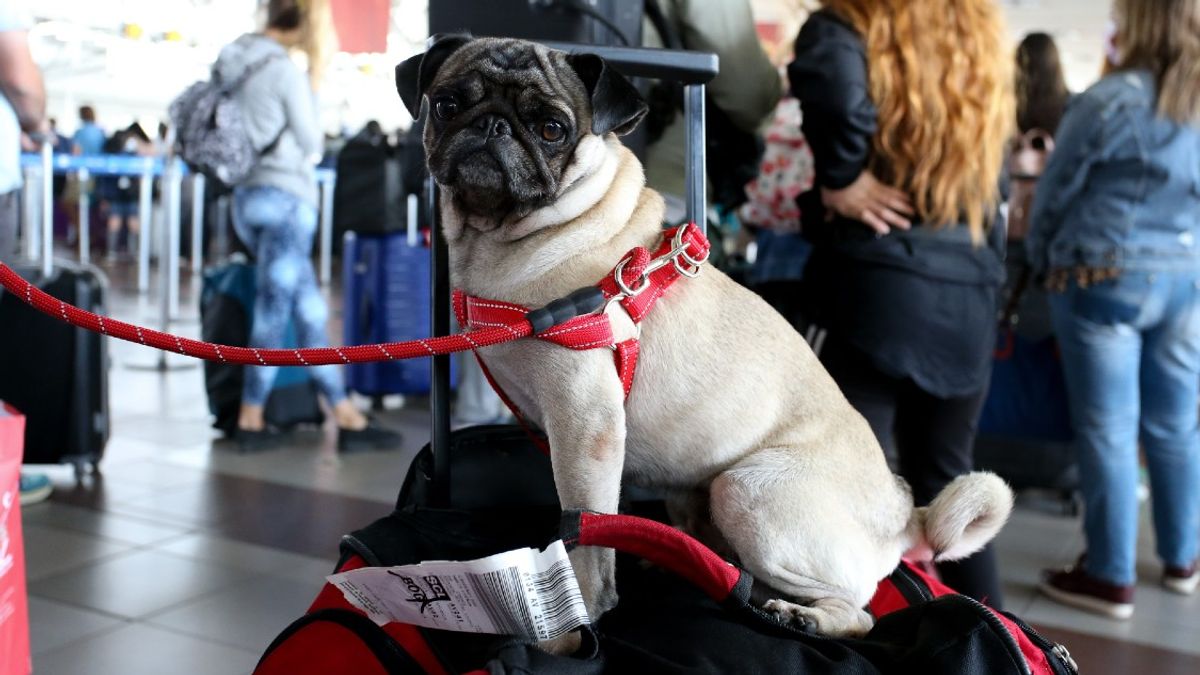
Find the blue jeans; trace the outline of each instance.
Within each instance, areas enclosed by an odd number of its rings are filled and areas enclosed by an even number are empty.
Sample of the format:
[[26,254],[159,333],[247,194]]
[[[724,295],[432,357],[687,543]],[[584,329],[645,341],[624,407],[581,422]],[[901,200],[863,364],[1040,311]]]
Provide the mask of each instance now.
[[[254,255],[257,269],[257,289],[250,344],[261,348],[282,348],[289,322],[294,321],[298,347],[328,347],[326,331],[328,310],[317,284],[311,258],[312,247],[317,224],[317,209],[289,193],[271,186],[238,187],[235,191],[234,225],[238,236]],[[242,404],[265,406],[278,368],[254,366],[246,368]],[[334,406],[345,398],[344,384],[337,366],[310,367],[310,374],[329,403]]]
[[1079,460],[1085,506],[1084,526],[1087,543],[1086,572],[1114,584],[1127,585],[1134,583],[1138,516],[1138,442],[1140,436],[1148,466],[1158,553],[1164,564],[1186,566],[1196,560],[1200,535],[1200,438],[1197,427],[1200,392],[1200,270],[1165,271],[1125,270],[1119,278],[1083,289],[1072,284],[1065,293],[1051,294],[1051,308],[1063,358]]

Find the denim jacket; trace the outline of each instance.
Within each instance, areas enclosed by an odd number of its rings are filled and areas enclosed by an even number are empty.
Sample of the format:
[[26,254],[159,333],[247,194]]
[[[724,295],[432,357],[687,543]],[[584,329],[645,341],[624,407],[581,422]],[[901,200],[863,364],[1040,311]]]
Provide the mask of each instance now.
[[1038,184],[1026,245],[1031,263],[1038,273],[1070,268],[1159,269],[1200,266],[1200,128],[1183,125],[1158,115],[1154,77],[1147,71],[1125,71],[1108,76],[1071,101],[1056,138],[1056,148]]

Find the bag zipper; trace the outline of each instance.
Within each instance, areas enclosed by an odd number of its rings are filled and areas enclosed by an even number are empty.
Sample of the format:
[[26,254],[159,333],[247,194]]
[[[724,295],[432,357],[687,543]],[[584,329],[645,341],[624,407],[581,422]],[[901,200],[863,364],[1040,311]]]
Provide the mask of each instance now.
[[[983,609],[990,622],[1003,628],[1003,623],[994,615],[998,612],[1010,620],[1020,628],[1032,642],[1047,654],[1054,670],[1065,675],[1077,674],[1079,671],[1076,663],[1065,646],[1051,641],[1044,637],[1023,620],[1008,612],[994,610],[968,596],[961,596],[979,608]],[[907,586],[926,601],[934,599],[931,590],[906,567],[902,567],[901,574],[892,577],[903,579]],[[1003,632],[1012,640],[1011,635],[1005,627]],[[1020,652],[1019,645],[1015,645],[1017,652]],[[1024,664],[1024,655],[1020,659]]]
[[1010,654],[1020,666],[1024,674],[1031,675],[1031,669],[1016,639],[993,610],[975,599],[965,595],[958,594],[943,596],[937,600],[957,598],[975,608],[994,631],[999,633]]
[[1066,647],[1059,643],[1054,642],[1045,637],[1023,620],[1008,612],[1000,612],[1007,618],[1018,626],[1029,638],[1036,645],[1048,654],[1054,657],[1051,661],[1055,661],[1062,667],[1060,671],[1068,675],[1078,673],[1079,669],[1077,664]]

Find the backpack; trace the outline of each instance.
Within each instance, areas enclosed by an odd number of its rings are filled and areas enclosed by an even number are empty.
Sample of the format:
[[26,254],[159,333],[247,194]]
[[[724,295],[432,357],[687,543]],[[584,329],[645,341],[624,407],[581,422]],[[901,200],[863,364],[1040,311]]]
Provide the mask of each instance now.
[[1036,190],[1037,181],[1043,172],[1054,149],[1054,137],[1044,130],[1034,128],[1026,132],[1013,141],[1008,161],[1008,171],[1010,178],[1010,191],[1007,203],[1008,207],[1008,238],[1010,240],[1024,240],[1030,226],[1029,220]]
[[249,136],[241,107],[233,97],[250,78],[279,56],[275,54],[263,58],[247,67],[243,73],[231,82],[224,83],[214,68],[210,81],[195,82],[170,104],[169,111],[171,122],[177,131],[177,152],[189,168],[202,174],[220,189],[227,189],[245,180],[263,155],[269,153],[278,143],[287,124],[269,145],[261,149],[255,147]]

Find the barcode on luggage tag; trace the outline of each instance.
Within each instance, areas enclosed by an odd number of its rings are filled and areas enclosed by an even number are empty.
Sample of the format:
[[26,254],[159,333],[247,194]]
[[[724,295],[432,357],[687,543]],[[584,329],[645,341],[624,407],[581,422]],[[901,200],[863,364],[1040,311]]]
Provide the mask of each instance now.
[[365,568],[328,577],[328,581],[340,589],[349,602],[363,611],[378,624],[401,622],[455,631],[513,635],[540,640],[555,638],[588,622],[586,609],[563,544],[559,540],[541,552],[531,549],[514,550],[470,562],[432,562],[388,568]]

